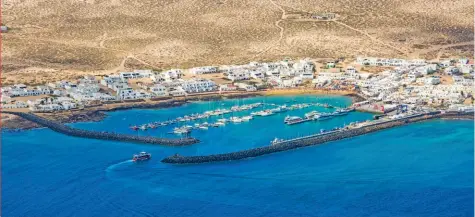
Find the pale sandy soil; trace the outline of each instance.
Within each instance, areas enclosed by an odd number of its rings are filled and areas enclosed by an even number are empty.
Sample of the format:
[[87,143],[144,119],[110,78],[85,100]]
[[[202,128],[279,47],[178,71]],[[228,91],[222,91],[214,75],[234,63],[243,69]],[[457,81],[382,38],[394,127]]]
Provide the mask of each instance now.
[[441,84],[448,85],[450,85],[454,83],[452,76],[446,75],[437,75],[441,77],[440,80],[441,80]]
[[[2,35],[2,80],[4,85],[15,83],[37,84],[64,79],[74,79],[84,75],[100,75],[114,73],[123,70],[185,68],[203,65],[242,64],[251,61],[273,61],[288,57],[295,59],[307,57],[314,58],[330,57],[335,58],[342,56],[349,58],[361,55],[389,57],[416,57],[473,56],[473,0],[446,1],[442,0],[337,0],[333,1],[295,0],[167,0],[159,1],[145,0],[3,0],[2,5],[2,23],[12,28],[9,32]],[[293,20],[291,14],[305,12],[334,12],[340,17],[335,21]],[[467,46],[461,50],[453,47],[457,45]]]

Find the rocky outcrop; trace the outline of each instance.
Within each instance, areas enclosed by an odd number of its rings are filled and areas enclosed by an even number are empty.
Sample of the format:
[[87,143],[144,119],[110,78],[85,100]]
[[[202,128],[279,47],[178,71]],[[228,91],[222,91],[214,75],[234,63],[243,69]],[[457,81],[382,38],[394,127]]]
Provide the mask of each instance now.
[[127,142],[141,143],[152,144],[158,144],[172,146],[181,146],[194,144],[199,142],[199,140],[192,138],[175,139],[161,138],[146,136],[139,136],[123,134],[119,134],[111,132],[102,132],[90,131],[81,129],[73,128],[57,122],[40,117],[36,115],[30,113],[14,112],[3,112],[8,114],[12,114],[42,126],[47,127],[55,131],[66,135],[78,137],[89,138],[94,139],[109,140]]

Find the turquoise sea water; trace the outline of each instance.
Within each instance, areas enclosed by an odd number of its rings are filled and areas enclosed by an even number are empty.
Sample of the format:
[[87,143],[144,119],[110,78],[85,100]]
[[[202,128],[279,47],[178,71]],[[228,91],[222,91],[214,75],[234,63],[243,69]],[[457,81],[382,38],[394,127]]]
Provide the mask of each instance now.
[[[474,150],[474,121],[450,121],[438,120],[408,125],[350,139],[241,161],[195,165],[170,165],[159,163],[163,157],[176,153],[191,155],[221,153],[268,145],[274,137],[289,138],[372,118],[371,114],[355,112],[348,115],[320,122],[312,122],[291,126],[283,125],[285,115],[301,115],[312,110],[333,110],[322,108],[310,108],[268,117],[260,117],[248,123],[230,124],[223,128],[211,128],[207,131],[193,131],[192,135],[203,142],[189,147],[166,147],[84,139],[65,136],[46,129],[2,134],[2,216],[272,216],[473,216]],[[342,106],[351,104],[349,98],[335,97],[296,96],[292,97],[273,97],[193,103],[181,107],[157,110],[133,110],[113,112],[102,122],[72,124],[78,128],[134,133],[128,129],[128,124],[139,124],[176,117],[212,109],[256,102],[281,103],[319,102]],[[136,164],[129,161],[132,154],[141,151],[153,153],[150,161]],[[168,127],[137,133],[171,137],[177,137],[168,133],[173,127]],[[247,114],[249,110],[235,115]]]

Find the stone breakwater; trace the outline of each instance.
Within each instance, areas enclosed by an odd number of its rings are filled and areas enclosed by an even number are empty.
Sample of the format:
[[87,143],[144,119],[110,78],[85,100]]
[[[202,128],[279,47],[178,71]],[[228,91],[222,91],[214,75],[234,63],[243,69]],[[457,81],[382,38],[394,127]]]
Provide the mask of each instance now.
[[4,112],[2,113],[12,114],[42,126],[47,127],[55,131],[66,135],[86,138],[117,141],[126,142],[141,143],[152,144],[158,144],[172,146],[181,146],[194,144],[200,141],[194,138],[172,139],[154,137],[146,136],[139,136],[123,134],[119,134],[110,132],[100,132],[84,130],[70,127],[57,122],[46,119],[30,113],[14,112]]
[[179,164],[193,164],[213,162],[224,161],[238,160],[260,156],[273,153],[281,152],[294,149],[311,146],[333,141],[335,141],[353,137],[381,130],[403,125],[413,122],[417,122],[435,118],[439,118],[443,117],[450,118],[473,118],[473,113],[467,114],[454,113],[446,114],[441,114],[438,112],[424,114],[411,116],[412,117],[407,118],[376,123],[362,127],[353,129],[339,131],[328,134],[311,136],[295,139],[273,145],[229,153],[201,156],[181,156],[177,154],[163,159],[162,163]]

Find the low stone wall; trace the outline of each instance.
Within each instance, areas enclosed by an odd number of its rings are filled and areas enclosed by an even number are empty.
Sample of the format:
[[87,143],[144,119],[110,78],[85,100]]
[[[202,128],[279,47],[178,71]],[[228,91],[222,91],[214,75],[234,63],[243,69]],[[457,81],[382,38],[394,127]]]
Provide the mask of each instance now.
[[262,147],[246,150],[229,153],[203,156],[181,156],[177,154],[163,159],[161,162],[175,164],[192,164],[212,162],[238,160],[249,158],[256,157],[268,154],[280,152],[304,147],[316,145],[324,143],[362,135],[373,132],[407,124],[413,122],[417,122],[435,118],[447,117],[452,118],[454,117],[461,118],[473,117],[473,113],[440,114],[439,112],[434,112],[423,115],[417,115],[410,118],[400,120],[390,121],[354,129],[346,130],[320,136],[306,137],[302,139],[298,139],[269,146]]
[[57,122],[46,119],[30,113],[12,112],[4,112],[4,113],[16,115],[22,118],[38,124],[42,126],[47,127],[55,131],[66,135],[78,137],[97,139],[139,143],[154,144],[158,144],[172,146],[181,146],[194,144],[200,141],[194,138],[173,139],[161,138],[146,136],[139,136],[123,134],[119,134],[110,132],[101,132],[91,131],[80,129],[70,127]]

